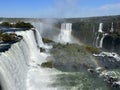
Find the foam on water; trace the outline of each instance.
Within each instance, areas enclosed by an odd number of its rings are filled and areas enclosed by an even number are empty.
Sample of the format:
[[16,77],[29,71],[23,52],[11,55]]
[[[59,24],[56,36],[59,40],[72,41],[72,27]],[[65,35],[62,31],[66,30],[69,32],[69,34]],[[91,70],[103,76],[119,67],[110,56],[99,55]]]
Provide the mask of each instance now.
[[[51,75],[52,71],[48,69],[41,68],[41,63],[46,61],[47,56],[49,56],[49,54],[45,53],[40,53],[39,48],[37,48],[37,43],[36,43],[34,34],[32,30],[24,32],[17,32],[18,35],[22,35],[23,37],[23,39],[26,43],[27,44],[30,51],[26,53],[29,53],[30,55],[29,54],[30,59],[30,63],[29,67],[30,66],[28,71],[27,78],[26,82],[27,90],[41,90],[39,89],[44,90],[55,90],[55,88],[54,87],[50,87],[53,89],[50,89],[49,84],[51,84],[52,77]],[[54,70],[53,71],[54,73]]]
[[26,81],[27,71],[29,62],[29,58],[28,51],[29,53],[28,49],[29,50],[26,44],[22,39],[20,42],[13,44],[9,50],[4,53],[5,52],[1,53],[0,58],[0,76],[1,76],[0,78],[2,85],[5,90],[26,90]]

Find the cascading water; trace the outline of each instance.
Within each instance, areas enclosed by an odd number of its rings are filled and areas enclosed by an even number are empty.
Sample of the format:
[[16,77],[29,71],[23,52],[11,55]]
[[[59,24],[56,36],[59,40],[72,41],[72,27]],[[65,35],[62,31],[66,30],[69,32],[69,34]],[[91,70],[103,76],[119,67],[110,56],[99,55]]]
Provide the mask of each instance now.
[[103,35],[100,41],[99,48],[102,48],[103,46],[103,41],[106,35],[109,35],[106,33],[104,34]]
[[[100,41],[99,48],[102,48],[103,44],[103,41],[106,35],[108,35],[108,33],[103,33],[103,35]],[[100,33],[104,32],[102,30],[102,23],[100,23],[98,32],[102,32]],[[113,23],[112,21],[110,32],[112,33],[113,31]],[[99,38],[99,37],[98,36],[98,38]]]
[[99,29],[98,32],[102,33],[103,31],[102,32],[103,24],[104,23],[100,23],[99,25]]
[[44,46],[44,44],[42,40],[42,38],[38,30],[35,30],[36,37],[38,45],[39,48]]
[[[107,86],[105,86],[105,83],[101,80],[99,78],[95,78],[94,75],[89,74],[87,71],[75,72],[64,72],[54,69],[43,68],[41,67],[41,63],[46,62],[46,58],[51,55],[47,53],[41,53],[38,47],[40,47],[43,45],[44,48],[45,46],[45,45],[42,41],[42,39],[39,32],[35,30],[36,31],[31,30],[25,30],[27,31],[22,31],[16,32],[16,34],[23,36],[23,39],[20,41],[12,45],[10,49],[7,51],[0,54],[0,82],[4,88],[6,90],[109,90],[111,89]],[[59,39],[61,43],[67,43],[72,42],[71,35],[72,28],[71,30],[72,24],[70,23],[63,23],[61,26],[61,32],[59,36]],[[120,61],[119,55],[112,53],[112,56],[116,58],[116,59]],[[101,32],[102,28],[97,32]],[[98,41],[99,39],[100,35],[99,37],[98,35]],[[78,50],[79,53],[78,54],[81,52]],[[93,58],[90,60],[94,60]],[[100,27],[102,27],[101,24]],[[102,37],[103,39],[105,38],[103,37]],[[103,41],[102,39],[101,43]],[[36,34],[33,33],[35,32]],[[87,53],[82,53],[85,54]],[[72,67],[75,68],[77,67]]]
[[[37,65],[40,65],[45,60],[48,55],[49,57],[49,55],[44,53],[40,53],[39,48],[37,48],[37,45],[34,34],[33,32],[35,32],[31,30],[29,31],[17,32],[17,34],[23,36],[23,40],[25,41],[28,46],[29,50],[29,52],[26,52],[30,54],[28,55],[30,59],[28,60],[30,60],[29,67],[30,65],[28,72],[26,79],[27,79],[26,81],[26,85],[27,89],[25,90],[40,90],[38,89],[45,90],[50,90],[50,87],[47,87],[47,86],[49,83],[51,79],[49,79],[53,76],[49,77],[49,74],[51,71],[44,69]],[[41,41],[39,40],[43,40],[42,39],[38,40],[40,41],[38,44],[41,44],[39,43],[43,41]],[[46,78],[47,80],[45,83]],[[45,76],[48,75],[48,77]],[[23,90],[25,89],[20,89]],[[52,88],[51,90],[53,90]]]
[[113,32],[114,31],[113,27],[113,23],[112,21],[110,32]]
[[98,45],[99,41],[98,43],[99,39],[99,35],[100,37],[99,33],[96,39],[96,43],[95,46],[98,47],[100,47]]
[[71,39],[72,25],[72,23],[62,23],[61,26],[61,31],[58,37],[58,41],[62,43],[68,43],[72,42]]
[[96,40],[96,45],[94,46],[99,47],[99,42],[100,34],[104,32],[102,30],[103,26],[103,23],[100,23],[99,25],[98,34]]
[[37,43],[39,48],[43,48],[50,49],[53,47],[49,45],[43,43],[42,39],[41,34],[43,31],[42,32],[43,28],[43,23],[39,22],[35,23],[37,22],[32,23],[34,22],[31,23],[36,27],[32,30],[34,30]]
[[13,44],[9,50],[5,52],[1,53],[0,58],[0,81],[2,84],[3,90],[26,90],[26,79],[28,67],[29,61],[30,60],[29,55],[29,48],[27,46],[26,42],[23,41],[25,40],[21,40],[20,42]]
[[[24,31],[14,32],[17,34],[23,36],[23,39],[19,42],[16,43],[12,45],[10,49],[4,53],[5,52],[1,53],[0,58],[0,65],[1,63],[0,70],[0,81],[4,90],[30,90],[29,85],[32,81],[30,82],[29,83],[30,77],[35,78],[31,76],[31,71],[34,75],[33,67],[35,67],[37,63],[41,64],[45,59],[48,55],[49,54],[40,53],[40,51],[37,47],[37,45],[34,34],[32,30],[28,30],[30,31]],[[43,73],[43,71],[42,69],[38,69],[39,73]],[[38,90],[36,89],[31,89],[34,90]],[[39,76],[37,79],[40,78]],[[40,43],[39,41],[38,45]]]

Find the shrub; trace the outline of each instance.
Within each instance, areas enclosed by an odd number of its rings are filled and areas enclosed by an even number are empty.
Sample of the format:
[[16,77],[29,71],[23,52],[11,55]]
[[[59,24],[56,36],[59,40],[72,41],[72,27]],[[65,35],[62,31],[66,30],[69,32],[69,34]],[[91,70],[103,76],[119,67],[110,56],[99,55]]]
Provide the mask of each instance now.
[[5,33],[1,35],[2,41],[5,42],[15,41],[16,40],[16,36],[18,35],[14,34],[11,34]]
[[7,27],[12,27],[12,25],[8,22],[4,22],[0,25],[2,26]]
[[46,43],[52,43],[53,41],[46,38],[42,38],[43,42]]
[[94,53],[99,53],[99,49],[95,47],[91,46],[88,46],[86,45],[84,46],[87,51],[93,54]]
[[27,29],[32,28],[34,28],[32,27],[34,26],[29,23],[22,22],[18,22],[15,24],[11,24],[8,22],[4,22],[0,25],[6,27],[10,27],[21,28],[29,28]]
[[15,24],[15,28],[34,28],[32,27],[34,26],[29,23],[22,22],[18,22]]
[[53,62],[51,61],[46,61],[48,62],[44,62],[40,65],[43,67],[49,68],[53,68]]

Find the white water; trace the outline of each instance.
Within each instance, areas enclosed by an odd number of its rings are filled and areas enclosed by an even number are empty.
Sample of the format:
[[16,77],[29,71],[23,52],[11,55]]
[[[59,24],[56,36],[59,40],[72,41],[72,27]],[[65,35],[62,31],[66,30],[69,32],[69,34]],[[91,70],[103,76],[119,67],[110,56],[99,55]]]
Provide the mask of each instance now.
[[104,34],[103,35],[100,41],[99,48],[102,48],[103,46],[103,41],[106,35],[109,35],[106,33]]
[[99,38],[100,34],[99,33],[96,39],[96,46],[98,49]]
[[[29,50],[29,52],[26,52],[30,54],[29,56],[30,58],[30,62],[29,69],[27,74],[26,85],[27,89],[25,90],[55,90],[55,87],[50,87],[49,85],[53,83],[51,82],[55,80],[51,80],[56,77],[55,76],[57,72],[55,70],[42,68],[40,66],[42,62],[45,62],[47,57],[50,56],[49,54],[45,53],[40,53],[39,48],[37,48],[37,43],[36,43],[34,34],[32,30],[29,31],[16,33],[23,36],[23,40],[25,41],[28,46]],[[23,90],[22,88],[21,90]]]
[[[40,53],[40,51],[38,47],[35,39],[34,32],[31,30],[27,31],[25,31],[15,32],[19,35],[23,36],[23,39],[21,41],[14,44],[12,46],[8,51],[1,53],[0,58],[0,83],[1,83],[4,90],[40,90],[38,89],[44,90],[48,90],[48,83],[51,82],[50,79],[52,77],[46,77],[47,74],[49,76],[50,71],[42,68],[39,66],[38,67],[38,63],[40,65],[43,62],[45,62],[45,60],[49,54],[44,53]],[[43,89],[39,87],[44,87],[44,89]],[[45,82],[44,81],[46,80],[49,82]],[[37,72],[36,70],[37,67]],[[43,85],[43,81],[44,83]]]
[[113,27],[113,23],[112,21],[111,28],[110,32],[113,32],[114,31]]
[[2,22],[4,21],[0,21],[0,24],[4,23]]
[[101,23],[99,24],[98,35],[96,39],[96,47],[98,48],[102,48],[103,40],[106,34],[103,34],[103,36],[100,41],[100,44],[99,42],[100,34],[104,32],[102,31],[103,25],[103,23]]
[[103,24],[104,23],[100,23],[99,26],[98,32],[102,33],[103,31],[102,32]]
[[41,34],[43,31],[43,23],[39,22],[35,23],[36,22],[32,23],[34,22],[31,23],[35,26],[34,30],[37,42],[39,48],[51,49],[53,47],[49,45],[43,43],[42,39]]
[[39,48],[44,46],[44,44],[42,40],[42,38],[38,30],[35,30],[36,37],[38,46]]
[[36,31],[37,29],[39,33],[40,31],[40,35],[42,33],[44,29],[42,28],[44,27],[42,22],[36,22],[38,21],[34,22],[31,22],[31,24],[35,27]]
[[102,52],[99,54],[92,54],[95,56],[100,56],[104,57],[105,56],[112,57],[116,59],[116,61],[120,61],[120,57],[117,53],[111,52]]
[[28,49],[26,42],[25,44],[24,40],[21,40],[20,42],[13,44],[11,48],[8,51],[1,53],[0,58],[0,82],[1,82],[4,89],[5,90],[26,90],[26,79],[28,67],[29,61],[30,59],[28,53],[29,55],[28,51],[29,53],[29,47]]
[[61,26],[61,31],[59,35],[58,36],[58,42],[63,43],[71,43],[72,42],[71,39],[72,35],[71,37],[72,27],[72,23],[62,23]]
[[[78,78],[82,76],[79,75],[85,76],[87,76],[86,75],[79,73],[66,73],[58,71],[54,69],[50,69],[42,68],[40,66],[41,63],[46,61],[47,56],[49,56],[49,54],[44,53],[40,53],[40,52],[35,39],[35,35],[32,30],[27,31],[15,32],[19,35],[21,35],[23,36],[23,40],[12,45],[12,46],[9,50],[4,53],[1,54],[0,59],[0,76],[4,78],[0,78],[1,83],[2,81],[2,85],[5,89],[6,90],[84,90],[85,87],[91,85],[88,83],[92,83],[89,81],[94,81],[94,78],[91,79],[93,80],[88,80],[92,78],[89,77],[83,78],[84,80],[82,81],[81,80],[82,78]],[[97,87],[95,90],[102,90]],[[72,85],[71,81],[75,84],[76,85]],[[52,85],[53,83],[58,85]],[[72,75],[73,78],[69,77]],[[86,78],[86,82],[84,82],[84,81]],[[76,76],[77,74],[78,76],[77,78]],[[91,90],[90,88],[92,87],[89,87],[90,90]],[[94,83],[90,84],[93,85],[93,84]],[[58,78],[57,80],[55,79]],[[108,89],[103,89],[106,90]],[[61,76],[62,74],[62,78]],[[75,81],[74,79],[75,77]],[[60,82],[57,82],[58,81]]]

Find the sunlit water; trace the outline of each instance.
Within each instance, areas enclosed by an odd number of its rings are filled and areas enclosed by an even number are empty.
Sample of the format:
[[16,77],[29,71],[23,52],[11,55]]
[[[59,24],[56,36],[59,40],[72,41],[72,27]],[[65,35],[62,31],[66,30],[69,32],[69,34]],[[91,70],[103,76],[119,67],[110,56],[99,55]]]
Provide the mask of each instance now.
[[[76,72],[64,72],[57,70],[53,68],[51,69],[47,68],[43,68],[40,66],[42,62],[45,62],[47,57],[51,55],[48,53],[41,53],[39,47],[37,47],[43,45],[44,48],[44,44],[41,39],[38,38],[42,38],[37,36],[37,43],[36,41],[34,31],[30,30],[28,31],[23,31],[15,32],[19,35],[21,35],[23,36],[23,40],[12,45],[12,46],[9,50],[4,53],[3,52],[0,56],[0,72],[1,70],[0,77],[1,75],[0,81],[5,90],[113,90],[110,86],[103,81],[103,79],[99,78],[99,75],[92,74],[86,71]],[[67,32],[69,33],[64,32],[63,34],[69,36],[67,37],[71,36],[69,35],[71,31]],[[113,70],[117,73],[117,76],[119,76],[119,69],[115,69],[117,70]],[[66,26],[68,30],[71,30],[71,26],[67,25],[69,26]],[[69,38],[66,38],[67,41],[69,41]],[[64,26],[63,26],[64,28],[66,27]],[[39,35],[41,34],[36,34]]]

